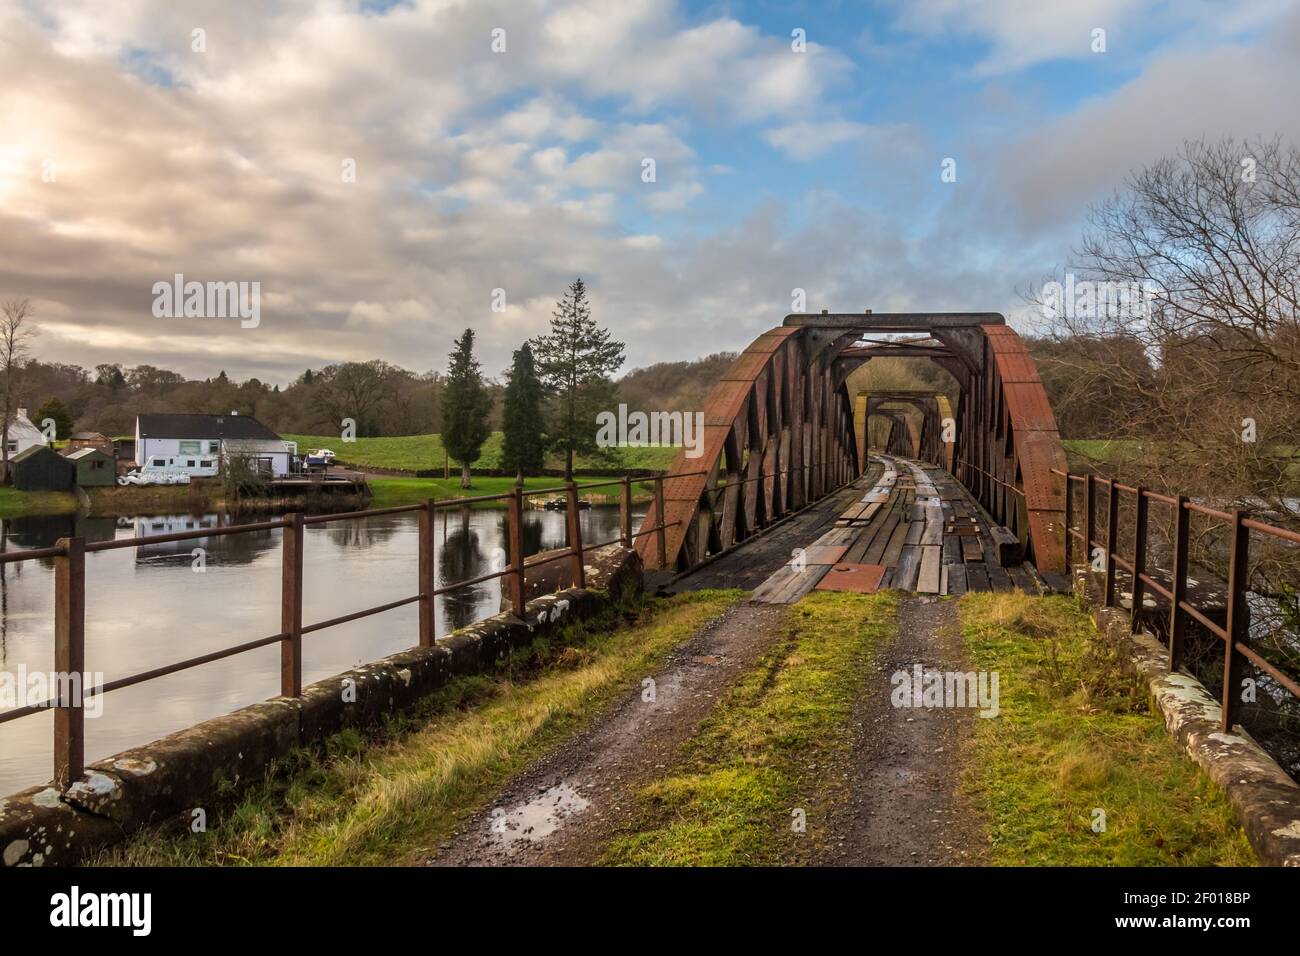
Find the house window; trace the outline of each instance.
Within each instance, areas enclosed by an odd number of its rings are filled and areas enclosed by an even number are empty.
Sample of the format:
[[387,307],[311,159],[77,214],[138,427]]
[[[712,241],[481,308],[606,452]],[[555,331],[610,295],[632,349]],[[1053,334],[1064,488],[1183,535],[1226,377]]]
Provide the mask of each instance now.
[[195,468],[195,461],[192,459],[186,461],[186,467],[191,468]]
[[161,458],[154,458],[151,463],[153,467],[166,467],[166,460]]
[[207,453],[211,455],[215,455],[219,453],[219,442],[215,440],[207,442]]
[[17,451],[17,446],[18,444],[16,439],[11,439],[8,443],[8,449],[11,453]]
[[210,468],[213,466],[213,462],[210,460],[203,460],[201,463],[201,467],[206,468]]
[[90,463],[91,467],[91,470],[102,470],[105,464],[105,462],[99,460],[95,460]]
[[196,440],[183,440],[178,443],[178,453],[181,455],[197,455],[201,453],[201,442]]

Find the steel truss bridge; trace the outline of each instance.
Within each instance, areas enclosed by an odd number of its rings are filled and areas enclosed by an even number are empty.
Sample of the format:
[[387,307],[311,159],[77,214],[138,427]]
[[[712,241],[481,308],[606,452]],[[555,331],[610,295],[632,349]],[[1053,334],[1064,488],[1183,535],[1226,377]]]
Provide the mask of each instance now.
[[[736,360],[714,388],[706,405],[702,454],[692,459],[680,451],[643,523],[644,532],[662,524],[662,562],[658,534],[639,534],[636,544],[647,568],[689,569],[727,550],[861,476],[867,467],[868,421],[876,415],[890,424],[886,452],[939,465],[956,476],[991,517],[1018,537],[1028,558],[1042,571],[1064,571],[1065,453],[1039,373],[1020,336],[996,313],[829,313],[788,315],[781,326],[759,336]],[[955,403],[946,393],[885,389],[875,393],[850,394],[849,373],[878,357],[927,358],[951,374],[958,387]]]

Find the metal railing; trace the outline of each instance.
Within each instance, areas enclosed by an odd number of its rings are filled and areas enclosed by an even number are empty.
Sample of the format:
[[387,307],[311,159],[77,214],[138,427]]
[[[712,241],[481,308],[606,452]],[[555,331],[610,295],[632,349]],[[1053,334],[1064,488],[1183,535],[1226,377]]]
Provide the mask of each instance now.
[[[1300,533],[1251,518],[1245,510],[1224,511],[1193,502],[1183,495],[1171,496],[1092,474],[1076,475],[1053,468],[1052,473],[1065,478],[1065,555],[1067,574],[1073,569],[1074,541],[1079,541],[1088,560],[1100,551],[1103,556],[1103,602],[1105,607],[1116,607],[1116,567],[1125,569],[1132,577],[1130,628],[1137,631],[1147,589],[1169,601],[1168,661],[1171,672],[1183,663],[1187,625],[1193,620],[1223,643],[1222,730],[1231,729],[1240,704],[1236,691],[1242,661],[1247,661],[1300,700],[1300,684],[1250,647],[1248,584],[1252,530],[1290,544],[1300,545]],[[1225,524],[1228,532],[1226,619],[1222,627],[1188,599],[1190,521],[1194,514]],[[1173,566],[1167,584],[1151,575],[1148,561],[1150,538],[1149,506],[1152,501],[1171,508]],[[1118,551],[1120,493],[1133,496],[1134,522],[1131,553],[1127,557]],[[1104,541],[1098,538],[1097,486],[1105,488],[1106,527]],[[1083,484],[1082,529],[1073,526],[1074,486]]]
[[[514,578],[513,614],[525,614],[527,574],[532,569],[561,560],[571,561],[573,587],[585,587],[584,554],[616,543],[630,548],[637,537],[656,533],[660,560],[664,559],[665,529],[678,522],[663,523],[664,481],[703,473],[691,472],[637,480],[629,476],[581,485],[572,481],[553,487],[526,491],[520,484],[508,493],[430,500],[418,504],[309,516],[297,512],[270,521],[87,543],[82,537],[63,537],[52,547],[0,553],[0,565],[50,558],[54,559],[54,669],[56,676],[85,674],[85,555],[91,553],[203,538],[282,529],[281,624],[277,633],[103,683],[74,693],[68,680],[61,683],[60,692],[45,701],[0,712],[0,724],[48,710],[54,711],[54,783],[63,788],[84,775],[84,700],[274,644],[281,647],[281,696],[302,696],[303,636],[418,602],[418,647],[432,647],[436,639],[434,600],[439,595],[498,578]],[[306,526],[381,516],[418,513],[418,592],[413,595],[318,622],[303,624],[303,561]],[[506,501],[510,563],[507,568],[434,588],[434,517],[437,510]],[[552,554],[525,557],[523,553],[523,509],[525,496],[546,495],[564,493],[568,545]],[[618,485],[620,489],[620,535],[615,540],[583,545],[579,515],[579,492]],[[659,523],[634,533],[632,527],[632,483],[652,481]]]

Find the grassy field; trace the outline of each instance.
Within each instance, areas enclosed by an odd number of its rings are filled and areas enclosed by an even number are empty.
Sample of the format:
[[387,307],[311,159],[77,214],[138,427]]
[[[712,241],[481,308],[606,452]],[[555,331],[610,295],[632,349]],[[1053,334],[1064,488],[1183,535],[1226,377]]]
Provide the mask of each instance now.
[[[350,443],[344,443],[336,436],[283,435],[284,439],[297,442],[301,454],[321,447],[333,450],[340,461],[359,468],[374,468],[415,472],[421,470],[444,468],[445,451],[439,434],[422,435],[375,438],[359,438]],[[678,451],[674,448],[612,448],[609,458],[578,457],[574,465],[579,469],[667,469]],[[494,469],[499,467],[503,437],[502,432],[493,432],[484,446],[479,458],[471,467],[478,469]],[[553,455],[546,464],[552,468],[563,468],[563,459]],[[457,466],[452,462],[451,469],[453,477],[457,474]]]
[[[860,595],[814,593],[789,610],[788,639],[780,642],[742,677],[687,746],[683,762],[640,792],[641,812],[635,832],[611,842],[603,860],[606,864],[711,866],[772,865],[789,859],[797,840],[806,852],[809,841],[791,831],[791,807],[803,808],[809,821],[825,819],[825,809],[844,793],[844,779],[831,768],[842,767],[851,749],[850,714],[867,676],[876,647],[891,637],[896,627],[896,600],[893,594]],[[812,822],[806,834],[815,846],[822,834]]]
[[1158,716],[1150,710],[1146,691],[1122,673],[1114,645],[1103,641],[1089,618],[1069,596],[1036,597],[1014,594],[966,594],[959,608],[971,668],[1000,673],[1000,717],[978,720],[970,752],[966,754],[963,789],[990,826],[990,863],[1002,865],[1086,865],[1165,866],[1253,865],[1256,859],[1223,794],[1181,751]]
[[303,751],[226,813],[209,815],[209,831],[191,835],[186,827],[147,829],[97,862],[109,865],[369,865],[415,863],[448,836],[469,814],[479,810],[508,778],[576,732],[662,662],[666,653],[732,605],[740,592],[702,591],[645,604],[632,624],[613,616],[602,624],[572,627],[549,642],[521,651],[494,674],[455,678],[431,703],[430,712],[390,727],[386,737],[366,738],[354,731],[334,736],[321,751]]
[[[371,478],[368,483],[374,495],[367,507],[377,508],[418,503],[430,498],[451,498],[501,494],[512,491],[515,486],[515,478],[491,476],[474,476],[469,490],[461,489],[459,478],[393,478],[383,477]],[[564,484],[561,478],[544,476],[525,479],[525,493],[532,494],[541,489],[552,489]],[[582,497],[597,501],[618,502],[620,493],[618,486],[610,485],[580,493]],[[634,483],[633,492],[636,500],[643,500],[650,494],[638,483]],[[601,482],[599,478],[583,479],[579,476],[575,481],[579,485]],[[491,507],[493,503],[486,503],[484,507]]]
[[78,501],[74,494],[65,492],[21,491],[9,486],[0,486],[0,518],[8,518],[26,515],[42,515],[75,513],[78,507]]

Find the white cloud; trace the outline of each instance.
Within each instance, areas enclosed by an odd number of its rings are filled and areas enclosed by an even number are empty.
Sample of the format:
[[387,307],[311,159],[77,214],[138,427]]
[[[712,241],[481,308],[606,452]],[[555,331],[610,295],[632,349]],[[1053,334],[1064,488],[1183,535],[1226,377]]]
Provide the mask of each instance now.
[[990,50],[975,72],[989,74],[1012,71],[1053,59],[1084,59],[1098,55],[1092,51],[1092,30],[1106,30],[1107,52],[1138,54],[1144,42],[1225,37],[1257,29],[1293,9],[1293,0],[1237,0],[1229,5],[1209,0],[1029,0],[900,0],[897,27],[925,36],[950,34],[979,36],[988,42]]
[[838,120],[821,122],[798,122],[765,131],[764,138],[769,144],[797,160],[805,161],[817,158],[835,147],[848,143],[862,141],[871,127],[861,123]]

